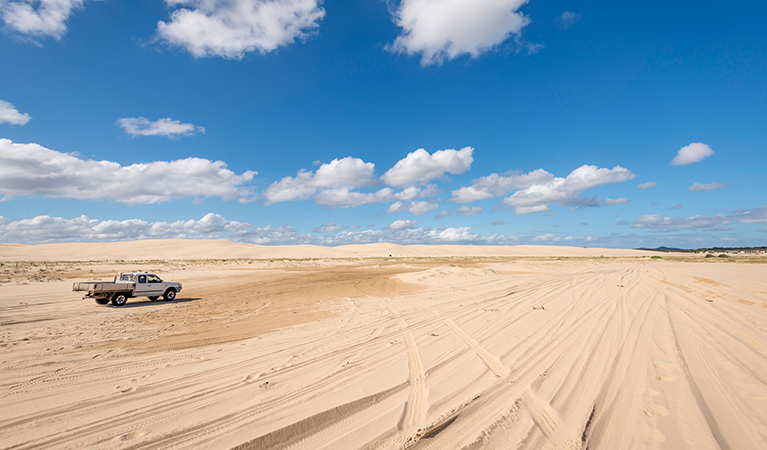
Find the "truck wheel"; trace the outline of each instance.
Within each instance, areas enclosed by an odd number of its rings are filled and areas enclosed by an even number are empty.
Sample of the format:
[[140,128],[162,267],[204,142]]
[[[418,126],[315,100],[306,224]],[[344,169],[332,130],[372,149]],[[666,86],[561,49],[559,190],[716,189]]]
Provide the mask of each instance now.
[[128,296],[124,293],[115,293],[112,298],[111,302],[113,306],[122,306],[126,304],[128,299]]
[[169,288],[164,294],[163,296],[164,300],[169,301],[173,301],[176,297],[176,290],[173,288]]
[[109,303],[109,299],[107,298],[95,298],[95,302],[100,305],[104,305]]
[[158,300],[159,296],[148,296],[149,300],[154,301]]

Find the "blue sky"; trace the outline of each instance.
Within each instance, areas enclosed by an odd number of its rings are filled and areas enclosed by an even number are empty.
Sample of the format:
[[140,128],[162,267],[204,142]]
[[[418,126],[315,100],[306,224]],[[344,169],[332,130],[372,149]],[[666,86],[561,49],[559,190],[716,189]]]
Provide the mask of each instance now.
[[165,0],[0,0],[0,243],[30,243],[167,238],[211,238],[268,244],[426,243],[537,244],[614,247],[756,246],[767,242],[767,151],[767,34],[762,23],[767,7],[759,1],[724,6],[713,2],[650,2],[478,0],[469,1]]

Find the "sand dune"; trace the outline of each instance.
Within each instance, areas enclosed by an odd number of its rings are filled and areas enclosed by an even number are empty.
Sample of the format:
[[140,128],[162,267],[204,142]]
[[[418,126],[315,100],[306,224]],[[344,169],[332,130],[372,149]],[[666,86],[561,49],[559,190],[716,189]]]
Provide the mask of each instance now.
[[[40,252],[60,260],[150,259],[148,243],[112,244],[99,248],[84,244],[1,247],[4,271],[0,286],[0,439],[4,448],[89,448],[390,449],[408,448],[571,449],[763,449],[767,442],[767,264],[695,260],[652,260],[630,250],[616,258],[423,259],[427,256],[475,255],[486,248],[373,246],[336,249],[347,257],[399,251],[417,259],[274,260],[255,254],[278,249],[197,241],[166,256],[177,261],[142,264],[185,284],[177,302],[146,302],[133,299],[123,308],[99,306],[71,291],[71,279],[98,278],[125,267],[112,262],[19,264]],[[539,255],[571,256],[587,249],[537,248]],[[183,261],[217,256],[234,258],[266,258],[260,261]],[[318,248],[282,249],[309,259]],[[512,247],[496,251],[536,252],[534,247]]]
[[536,256],[579,256],[583,257],[606,256],[636,256],[662,254],[654,252],[620,249],[608,249],[556,246],[530,246],[422,245],[371,244],[330,247],[311,245],[281,246],[269,246],[212,240],[145,240],[137,241],[108,243],[44,244],[36,245],[0,244],[0,260],[73,261],[106,260],[148,260],[211,259],[316,258],[360,258],[383,257],[425,257],[485,256],[492,257]]

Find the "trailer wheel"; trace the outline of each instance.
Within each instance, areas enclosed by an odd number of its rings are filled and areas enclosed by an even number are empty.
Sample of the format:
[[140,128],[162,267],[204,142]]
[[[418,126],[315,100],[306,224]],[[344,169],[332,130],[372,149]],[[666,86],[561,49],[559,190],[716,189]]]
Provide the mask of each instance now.
[[159,296],[148,296],[149,300],[154,301],[158,300]]
[[164,294],[163,296],[164,300],[169,301],[173,301],[176,297],[176,290],[173,288],[169,288]]
[[111,302],[113,306],[122,306],[126,304],[128,299],[128,296],[124,293],[115,293],[112,298]]
[[100,305],[104,305],[109,303],[109,299],[107,298],[95,298],[95,302]]

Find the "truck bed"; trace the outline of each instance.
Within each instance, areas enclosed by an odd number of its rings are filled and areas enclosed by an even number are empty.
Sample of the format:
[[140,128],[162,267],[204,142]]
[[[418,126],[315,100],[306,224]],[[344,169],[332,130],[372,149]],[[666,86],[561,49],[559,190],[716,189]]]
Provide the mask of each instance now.
[[132,291],[135,283],[121,282],[123,283],[109,282],[75,282],[73,285],[73,291],[105,292]]

